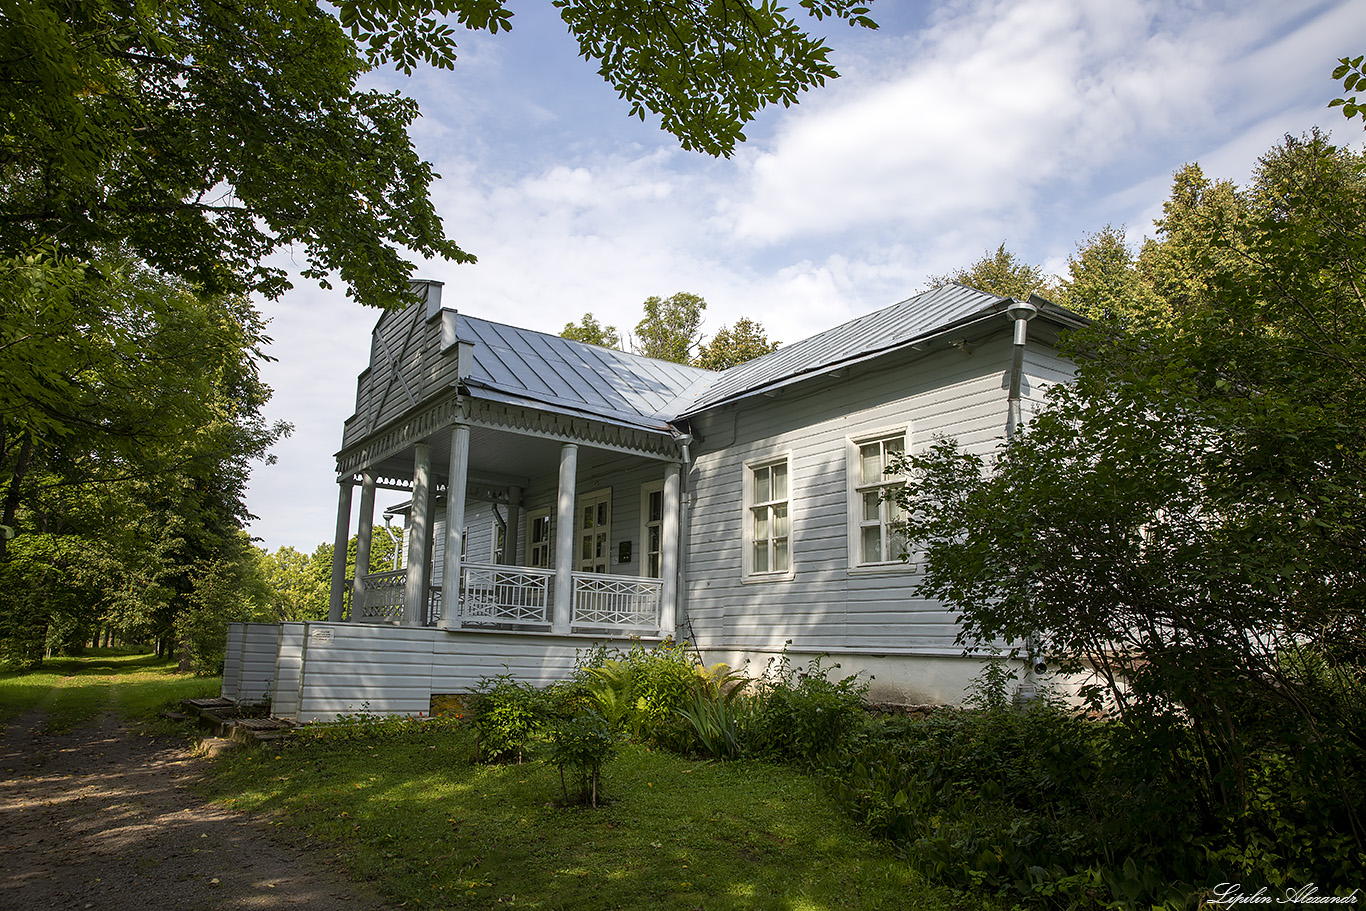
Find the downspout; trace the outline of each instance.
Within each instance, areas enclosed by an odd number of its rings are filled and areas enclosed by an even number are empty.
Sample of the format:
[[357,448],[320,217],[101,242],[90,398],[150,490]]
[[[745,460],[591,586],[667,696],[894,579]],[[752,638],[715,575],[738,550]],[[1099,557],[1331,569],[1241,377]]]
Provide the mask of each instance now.
[[[1038,308],[1028,301],[1013,301],[1006,311],[1014,324],[1013,352],[1009,378],[1008,409],[1006,433],[1007,443],[1015,438],[1022,420],[1021,398],[1023,378],[1023,365],[1028,321],[1038,314]],[[1036,654],[1036,644],[1032,635],[1026,635],[1025,640],[1026,661],[1025,678],[1016,689],[1015,700],[1020,703],[1028,703],[1037,698],[1038,692],[1035,676],[1044,666]]]
[[1038,310],[1036,306],[1028,301],[1013,301],[1005,313],[1014,321],[1014,334],[1012,362],[1009,379],[1008,411],[1006,433],[1007,442],[1013,439],[1022,420],[1021,409],[1021,396],[1023,376],[1023,364],[1028,321],[1037,315]]

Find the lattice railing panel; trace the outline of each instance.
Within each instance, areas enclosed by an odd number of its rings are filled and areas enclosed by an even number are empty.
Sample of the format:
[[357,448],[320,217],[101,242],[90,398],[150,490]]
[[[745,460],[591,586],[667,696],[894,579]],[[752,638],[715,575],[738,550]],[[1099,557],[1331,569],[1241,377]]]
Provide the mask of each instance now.
[[394,622],[403,620],[404,610],[404,589],[406,578],[406,569],[386,572],[368,574],[362,577],[363,601],[358,612],[353,610],[353,618],[362,622]]
[[505,565],[465,563],[462,567],[461,621],[474,624],[483,623],[546,625],[551,622],[550,609],[554,584],[554,572],[546,569]]
[[663,582],[657,579],[589,573],[573,573],[574,599],[573,626],[651,628],[658,626]]

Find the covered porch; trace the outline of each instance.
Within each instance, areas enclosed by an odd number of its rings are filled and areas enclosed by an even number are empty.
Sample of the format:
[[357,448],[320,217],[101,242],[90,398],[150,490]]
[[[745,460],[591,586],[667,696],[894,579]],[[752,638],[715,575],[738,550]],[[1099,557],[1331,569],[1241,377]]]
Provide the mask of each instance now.
[[[681,464],[688,440],[680,435],[552,412],[528,402],[492,401],[453,393],[377,434],[371,433],[338,454],[339,492],[329,621],[417,627],[595,636],[609,635],[670,636],[677,624],[681,534]],[[402,568],[347,577],[347,545],[351,535],[352,498],[360,494],[355,567],[369,567],[378,496],[388,493],[407,495]]]

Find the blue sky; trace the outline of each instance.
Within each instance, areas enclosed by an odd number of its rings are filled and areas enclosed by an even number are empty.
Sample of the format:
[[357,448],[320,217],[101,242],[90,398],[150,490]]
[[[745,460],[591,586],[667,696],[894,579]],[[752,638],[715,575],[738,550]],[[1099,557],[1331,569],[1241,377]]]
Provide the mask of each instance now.
[[[442,176],[432,194],[450,237],[480,259],[476,265],[421,262],[418,275],[443,281],[446,303],[472,315],[554,333],[587,311],[624,331],[635,326],[645,297],[691,290],[707,299],[705,333],[745,316],[761,321],[773,338],[791,342],[914,294],[932,277],[969,264],[1002,242],[1024,259],[1060,274],[1079,241],[1107,224],[1124,225],[1133,244],[1150,234],[1177,167],[1198,160],[1208,176],[1245,182],[1259,157],[1284,135],[1323,126],[1341,143],[1361,143],[1362,129],[1329,109],[1334,61],[1366,50],[1366,2],[1276,0],[950,0],[938,3],[876,0],[877,32],[821,22],[842,75],[792,108],[765,112],[747,131],[748,140],[729,161],[683,151],[653,123],[636,120],[578,52],[546,1],[515,1],[512,33],[466,36],[455,71],[372,75],[370,85],[414,96],[424,113],[411,132],[419,151]],[[277,463],[255,469],[247,506],[259,517],[251,529],[270,550],[286,544],[307,551],[332,537],[337,502],[333,455],[353,406],[356,374],[365,367],[375,313],[302,281],[284,300],[263,303],[275,342],[263,374],[276,391],[267,415],[294,423],[295,434],[277,447]]]

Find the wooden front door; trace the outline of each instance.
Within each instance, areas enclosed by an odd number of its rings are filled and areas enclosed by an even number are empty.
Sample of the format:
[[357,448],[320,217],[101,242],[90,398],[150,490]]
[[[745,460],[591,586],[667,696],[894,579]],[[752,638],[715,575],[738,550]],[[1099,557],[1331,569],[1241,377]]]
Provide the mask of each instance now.
[[610,569],[611,521],[611,491],[609,487],[579,497],[577,519],[577,546],[576,570],[584,572],[608,573]]

